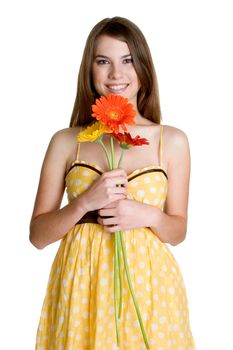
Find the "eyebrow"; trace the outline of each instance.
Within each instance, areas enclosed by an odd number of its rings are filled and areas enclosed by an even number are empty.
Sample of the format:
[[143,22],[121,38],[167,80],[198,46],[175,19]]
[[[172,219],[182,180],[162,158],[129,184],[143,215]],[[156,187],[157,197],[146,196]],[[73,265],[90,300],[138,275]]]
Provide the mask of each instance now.
[[[111,59],[107,56],[103,55],[97,55],[96,54],[95,59],[98,58],[102,58]],[[131,53],[124,55],[120,58],[125,58],[129,56],[133,56],[130,54]]]

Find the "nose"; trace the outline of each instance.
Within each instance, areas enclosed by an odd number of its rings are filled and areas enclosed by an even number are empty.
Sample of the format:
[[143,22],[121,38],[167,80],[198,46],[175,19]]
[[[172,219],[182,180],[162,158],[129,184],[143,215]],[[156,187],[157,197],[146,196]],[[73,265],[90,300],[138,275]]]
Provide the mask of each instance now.
[[115,64],[112,64],[110,67],[109,74],[109,78],[114,80],[118,80],[118,79],[122,78],[122,72],[119,66]]

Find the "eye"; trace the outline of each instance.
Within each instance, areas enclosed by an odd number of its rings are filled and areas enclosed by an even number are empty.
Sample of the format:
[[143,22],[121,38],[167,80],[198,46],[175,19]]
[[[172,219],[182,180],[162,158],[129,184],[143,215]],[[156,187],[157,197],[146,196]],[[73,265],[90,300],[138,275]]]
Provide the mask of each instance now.
[[126,63],[133,63],[133,59],[131,58],[126,58],[126,60],[125,58],[123,62]]
[[97,60],[97,64],[100,65],[108,64],[109,62],[105,59],[99,59],[101,60]]

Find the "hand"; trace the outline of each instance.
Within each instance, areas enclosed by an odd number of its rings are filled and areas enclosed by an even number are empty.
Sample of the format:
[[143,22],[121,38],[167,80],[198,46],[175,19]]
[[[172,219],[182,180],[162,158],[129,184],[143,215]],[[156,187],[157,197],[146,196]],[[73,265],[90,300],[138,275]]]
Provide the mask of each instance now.
[[[97,220],[99,224],[103,225],[105,230],[108,232],[115,232],[121,230],[125,230],[137,228],[142,227],[148,227],[151,220],[151,215],[153,215],[153,206],[139,202],[134,200],[127,199],[123,199],[114,202],[97,211],[99,216]],[[103,218],[108,217],[110,218]]]
[[[102,174],[94,183],[91,187],[82,194],[86,211],[91,211],[99,209],[104,207],[112,203],[126,198],[127,194],[128,181],[126,172],[122,169],[113,169],[115,170],[108,171]],[[116,186],[118,185],[124,185],[122,186]]]

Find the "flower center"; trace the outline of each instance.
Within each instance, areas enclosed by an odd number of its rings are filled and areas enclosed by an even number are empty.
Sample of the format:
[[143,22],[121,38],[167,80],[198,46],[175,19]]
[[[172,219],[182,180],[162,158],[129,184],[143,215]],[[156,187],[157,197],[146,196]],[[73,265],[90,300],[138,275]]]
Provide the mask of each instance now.
[[110,118],[114,120],[118,120],[119,118],[119,113],[116,111],[110,111],[109,114]]

